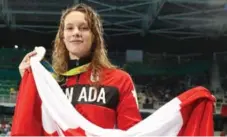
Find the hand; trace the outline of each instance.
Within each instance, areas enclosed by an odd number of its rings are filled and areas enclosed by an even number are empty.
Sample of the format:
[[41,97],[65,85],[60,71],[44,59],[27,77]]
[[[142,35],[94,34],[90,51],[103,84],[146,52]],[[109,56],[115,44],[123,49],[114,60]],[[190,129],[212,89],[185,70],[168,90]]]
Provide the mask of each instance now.
[[23,59],[19,66],[19,71],[22,78],[26,69],[30,68],[30,58],[38,53],[35,52],[37,51],[34,51],[27,53]]

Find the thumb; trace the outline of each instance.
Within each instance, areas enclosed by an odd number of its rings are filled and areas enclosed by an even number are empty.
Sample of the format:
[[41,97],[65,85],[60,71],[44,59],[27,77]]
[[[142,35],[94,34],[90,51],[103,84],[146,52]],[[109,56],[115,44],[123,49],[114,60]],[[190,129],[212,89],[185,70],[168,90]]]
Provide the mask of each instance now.
[[30,66],[28,69],[28,72],[32,72],[32,70]]

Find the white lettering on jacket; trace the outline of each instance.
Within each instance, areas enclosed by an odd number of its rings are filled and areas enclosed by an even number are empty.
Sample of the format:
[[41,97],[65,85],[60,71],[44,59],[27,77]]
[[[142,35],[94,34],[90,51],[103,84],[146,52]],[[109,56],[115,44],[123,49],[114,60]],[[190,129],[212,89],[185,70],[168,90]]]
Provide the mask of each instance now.
[[[79,102],[96,102],[106,104],[106,95],[105,90],[106,89],[102,88],[98,91],[95,87],[91,87],[87,88],[86,87],[82,87],[81,91],[80,92],[79,96],[77,100]],[[74,87],[69,87],[71,88],[66,88],[65,93],[69,101],[71,102],[73,97],[74,91]]]

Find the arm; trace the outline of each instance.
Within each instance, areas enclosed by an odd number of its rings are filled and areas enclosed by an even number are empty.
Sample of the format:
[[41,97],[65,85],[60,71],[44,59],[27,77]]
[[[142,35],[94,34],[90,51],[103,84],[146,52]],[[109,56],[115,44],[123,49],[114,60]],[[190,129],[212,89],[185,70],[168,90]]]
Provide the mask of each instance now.
[[122,81],[121,83],[120,94],[120,98],[117,110],[117,127],[122,130],[126,130],[133,126],[139,122],[140,122],[142,118],[141,117],[138,106],[136,92],[131,78],[128,74]]

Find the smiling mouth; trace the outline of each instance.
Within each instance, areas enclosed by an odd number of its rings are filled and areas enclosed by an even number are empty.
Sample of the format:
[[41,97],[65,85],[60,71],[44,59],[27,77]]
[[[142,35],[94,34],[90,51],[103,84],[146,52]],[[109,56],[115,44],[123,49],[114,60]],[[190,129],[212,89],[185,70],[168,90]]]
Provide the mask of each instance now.
[[71,43],[82,43],[82,41],[71,41]]

